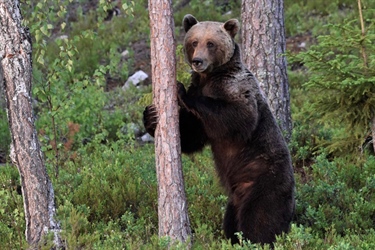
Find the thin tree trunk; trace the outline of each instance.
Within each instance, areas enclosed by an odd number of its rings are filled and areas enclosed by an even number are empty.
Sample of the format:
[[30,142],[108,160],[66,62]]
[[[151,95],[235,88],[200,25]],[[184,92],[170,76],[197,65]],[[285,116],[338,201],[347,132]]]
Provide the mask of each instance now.
[[[362,11],[362,7],[361,0],[357,0],[358,8],[359,12],[359,16],[361,29],[361,38],[364,39],[365,39],[366,35],[365,23],[363,17]],[[368,59],[367,57],[366,48],[364,44],[361,44],[361,52],[363,60],[364,68],[364,74],[367,74],[367,71],[369,67],[368,64]],[[373,113],[372,111],[373,116],[370,122],[371,124],[371,131],[372,141],[374,153],[375,153],[375,108],[373,108]]]
[[175,67],[176,63],[175,53],[174,26],[172,10],[172,5],[170,0],[149,0],[149,8],[151,35],[151,55],[152,75],[154,102],[159,114],[159,122],[155,134],[155,145],[156,163],[158,182],[158,207],[159,229],[159,236],[169,236],[174,240],[178,240],[184,242],[188,240],[191,235],[190,224],[187,211],[187,205],[181,163],[181,156],[177,96],[176,73]]
[[27,29],[21,26],[21,22],[22,18],[19,7],[19,1],[15,0],[2,0],[0,3],[0,68],[3,72],[3,76],[0,80],[4,87],[8,119],[12,142],[11,143],[10,157],[13,162],[18,168],[20,174],[22,191],[24,203],[26,226],[26,240],[32,247],[36,247],[40,242],[46,233],[53,231],[55,235],[55,244],[60,245],[57,233],[59,226],[54,218],[55,214],[54,193],[52,185],[45,168],[44,162],[34,123],[34,117],[32,111],[31,99],[32,59],[32,47],[30,35]]
[[286,44],[284,22],[284,17],[283,0],[243,0],[241,13],[242,21],[242,48],[243,58],[245,63],[251,71],[255,74],[259,81],[262,89],[267,97],[272,111],[278,121],[281,128],[287,140],[290,140],[292,128],[292,122],[290,110],[290,99],[288,86],[287,67],[285,54],[286,48]]

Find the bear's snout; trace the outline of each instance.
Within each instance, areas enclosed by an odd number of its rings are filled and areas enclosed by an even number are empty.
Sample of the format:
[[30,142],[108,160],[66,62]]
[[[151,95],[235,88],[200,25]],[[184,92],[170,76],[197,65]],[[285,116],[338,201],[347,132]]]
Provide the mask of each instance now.
[[210,71],[210,65],[209,61],[205,60],[202,58],[198,57],[194,57],[191,62],[192,69],[196,72],[198,73],[202,73],[208,71],[206,70]]
[[199,67],[202,63],[203,65],[203,59],[199,58],[193,58],[192,63],[195,67]]

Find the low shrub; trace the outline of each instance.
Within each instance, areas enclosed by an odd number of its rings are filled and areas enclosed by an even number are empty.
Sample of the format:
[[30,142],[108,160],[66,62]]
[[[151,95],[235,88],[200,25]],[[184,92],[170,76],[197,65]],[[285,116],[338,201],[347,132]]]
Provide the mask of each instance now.
[[25,249],[27,245],[25,238],[25,228],[26,224],[24,216],[24,212],[23,201],[21,193],[21,189],[19,179],[19,174],[17,168],[9,165],[4,166],[0,167],[0,237],[0,249]]
[[312,165],[310,169],[307,169],[307,177],[304,183],[298,180],[297,191],[296,223],[312,228],[315,233],[322,237],[330,230],[334,230],[338,235],[364,234],[373,228],[375,221],[375,158],[370,157],[364,162],[355,164],[342,158],[336,158],[334,162],[329,160],[323,153],[316,158],[316,163]]

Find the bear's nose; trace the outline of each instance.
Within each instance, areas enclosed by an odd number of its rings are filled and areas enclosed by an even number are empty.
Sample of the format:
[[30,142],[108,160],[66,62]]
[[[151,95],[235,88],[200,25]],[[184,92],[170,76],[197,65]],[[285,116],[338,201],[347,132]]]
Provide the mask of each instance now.
[[204,61],[200,58],[194,58],[193,57],[192,62],[194,65],[194,66],[198,66],[202,64],[203,62]]

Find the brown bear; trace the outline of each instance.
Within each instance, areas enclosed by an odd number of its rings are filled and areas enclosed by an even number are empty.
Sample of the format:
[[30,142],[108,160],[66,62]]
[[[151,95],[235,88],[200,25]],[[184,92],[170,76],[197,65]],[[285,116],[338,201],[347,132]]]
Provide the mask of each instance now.
[[[186,59],[192,70],[191,84],[187,91],[182,84],[178,83],[178,97],[180,108],[179,114],[182,152],[191,153],[199,151],[207,144],[211,146],[214,160],[218,175],[228,194],[228,202],[223,225],[225,234],[233,244],[238,242],[237,232],[242,232],[244,238],[254,243],[271,243],[275,241],[276,236],[289,231],[295,205],[294,190],[295,186],[290,154],[282,134],[255,77],[242,63],[239,46],[235,43],[234,38],[239,29],[239,21],[232,19],[224,23],[216,22],[199,22],[191,15],[186,15],[183,20],[183,25],[186,32],[184,47]],[[153,136],[158,120],[158,114],[154,105],[146,107],[144,114],[144,124],[147,131]]]

